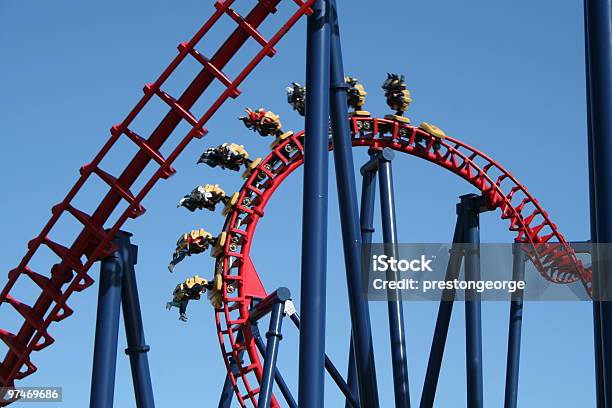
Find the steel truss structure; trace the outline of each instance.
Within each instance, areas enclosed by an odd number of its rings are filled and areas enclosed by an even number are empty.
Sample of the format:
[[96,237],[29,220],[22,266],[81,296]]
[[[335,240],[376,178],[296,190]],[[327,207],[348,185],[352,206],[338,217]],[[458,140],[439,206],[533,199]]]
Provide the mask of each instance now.
[[[515,242],[532,249],[515,251],[513,277],[522,277],[526,260],[532,261],[544,278],[555,283],[581,282],[589,294],[608,289],[608,265],[600,264],[592,271],[584,266],[540,204],[515,177],[489,156],[451,136],[441,140],[419,128],[386,118],[348,115],[336,0],[259,0],[245,17],[231,8],[237,0],[214,1],[215,11],[191,40],[178,45],[178,54],[155,82],[144,86],[144,95],[122,122],[112,127],[110,137],[92,161],[80,168],[80,176],[63,201],[53,207],[50,220],[31,242],[20,264],[8,273],[8,280],[0,294],[0,305],[12,308],[24,320],[18,333],[0,329],[0,338],[9,349],[0,366],[0,386],[11,387],[37,370],[30,356],[55,342],[48,329],[74,313],[67,303],[69,297],[88,288],[95,282],[88,272],[95,262],[102,261],[91,400],[91,407],[112,406],[119,309],[123,304],[137,404],[143,407],[154,407],[134,271],[135,251],[128,234],[120,230],[126,221],[144,214],[143,200],[158,181],[170,178],[175,172],[171,164],[193,139],[206,136],[205,125],[227,99],[240,96],[239,86],[264,58],[275,56],[275,46],[300,18],[307,16],[306,129],[284,139],[253,169],[238,195],[237,204],[228,211],[223,229],[225,239],[216,258],[216,271],[222,275],[222,306],[215,310],[218,338],[227,372],[219,406],[228,407],[233,399],[241,406],[274,407],[282,406],[272,390],[275,382],[288,407],[323,407],[325,369],[346,397],[348,407],[379,407],[368,303],[362,295],[360,243],[371,242],[377,174],[379,178],[384,242],[397,243],[392,170],[393,152],[407,154],[438,165],[472,184],[481,194],[461,196],[453,242],[479,246],[479,212],[496,210],[516,235]],[[609,1],[585,0],[592,242],[612,242],[611,194],[612,172],[612,129],[611,125],[612,57],[610,42],[612,16]],[[285,287],[268,294],[249,255],[256,229],[273,194],[286,177],[303,164],[304,168],[303,246],[300,318]],[[348,374],[346,381],[325,353],[325,307],[328,150],[334,150],[352,328]],[[594,302],[597,406],[612,407],[612,330],[612,309],[609,302]],[[468,407],[483,407],[482,332],[480,324],[480,299],[471,293],[466,308]],[[411,406],[401,299],[398,292],[388,304],[396,408]],[[446,293],[440,303],[420,406],[433,406],[455,293]],[[287,315],[300,331],[299,389],[297,403],[276,365],[283,319]],[[511,300],[505,406],[516,407],[523,299],[519,296]],[[139,149],[120,175],[111,175],[99,166],[121,137],[131,140]],[[129,127],[153,98],[163,101],[169,110],[149,136],[138,135]],[[161,89],[187,57],[201,63],[202,69],[178,98]],[[237,25],[212,57],[203,56],[197,48],[224,15]],[[90,179],[96,177],[108,186],[91,215],[73,206],[73,201]],[[463,261],[468,277],[479,278],[478,251],[456,252],[451,255],[446,277],[455,277]],[[222,71],[248,39],[256,41],[261,48],[233,79]],[[263,22],[272,17],[280,3],[290,3],[295,9],[268,40],[257,30]],[[75,218],[83,227],[72,242],[60,243],[49,238],[61,225],[62,216]],[[19,279],[32,280],[41,291],[37,301],[29,306],[10,294]],[[362,168],[362,195],[359,209],[352,153],[354,147],[368,147],[371,159]],[[48,247],[58,258],[48,271],[34,271],[28,266],[40,247]],[[165,157],[161,152],[179,125],[187,123],[189,130]],[[258,321],[269,313],[270,325],[264,341],[259,331]],[[208,104],[200,116],[190,111],[203,94]],[[220,95],[208,95],[207,90],[215,80],[224,86]],[[152,177],[142,181],[143,171],[152,162],[157,166]],[[116,220],[110,217],[117,208],[123,208]],[[138,183],[143,186],[136,192],[129,190]]]

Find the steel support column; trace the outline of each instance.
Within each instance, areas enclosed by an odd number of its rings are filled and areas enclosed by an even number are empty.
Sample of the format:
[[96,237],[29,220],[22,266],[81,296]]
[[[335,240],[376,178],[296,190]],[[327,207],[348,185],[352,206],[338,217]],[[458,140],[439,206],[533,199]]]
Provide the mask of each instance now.
[[352,328],[352,336],[360,400],[363,407],[378,408],[378,398],[371,332],[371,326],[368,302],[364,295],[361,265],[361,238],[352,150],[351,137],[348,120],[347,86],[344,80],[344,74],[339,27],[337,6],[335,0],[330,0],[331,8],[331,86],[331,121],[334,150],[333,151],[336,174],[345,263]]
[[[589,43],[590,37],[598,35],[594,27],[590,30],[589,10],[595,10],[595,2],[585,0],[584,5],[585,56],[586,70],[586,87],[588,147],[589,171],[589,197],[591,217],[591,242],[596,243],[600,241],[597,235],[597,206],[595,180],[594,157],[593,150],[595,141],[594,137],[591,94],[591,72],[595,67],[591,67],[590,47]],[[602,408],[606,406],[604,391],[604,373],[602,345],[602,321],[601,317],[602,309],[602,304],[599,300],[597,279],[593,279],[593,330],[593,337],[595,356],[595,387],[597,407]],[[608,70],[608,85],[610,85],[610,50],[608,44],[607,48]],[[610,108],[610,89],[598,91],[607,93],[608,103],[607,107]],[[601,83],[601,76],[606,73],[599,73],[595,76],[597,83]],[[598,58],[605,58],[605,49],[603,57],[600,51]],[[601,39],[595,43],[602,47]],[[610,21],[609,5],[607,19]],[[603,120],[609,122],[609,118],[604,116]],[[606,34],[609,40],[610,31]],[[609,127],[607,137],[610,138]],[[597,103],[602,103],[600,98]],[[600,116],[596,117],[601,120]],[[593,277],[597,278],[598,274]]]
[[[395,403],[396,408],[406,408],[410,407],[407,358],[406,351],[404,321],[401,294],[399,290],[388,290],[389,298],[387,302],[390,334]],[[397,236],[392,169],[391,162],[394,156],[393,151],[389,149],[385,149],[378,154],[379,166],[380,196],[381,212],[383,235],[383,241],[385,245],[385,251],[388,256],[398,259],[397,248]],[[389,267],[386,278],[391,281],[399,281],[399,274],[393,271]]]
[[[278,368],[276,368],[274,376],[275,381],[281,392],[286,401],[289,408],[297,408],[297,402],[295,401],[291,392]],[[255,326],[253,330],[254,332],[254,339],[257,347],[262,356],[266,356],[266,345],[259,333],[259,329]]]
[[263,408],[269,408],[272,398],[272,390],[276,373],[276,364],[280,340],[282,339],[282,320],[284,316],[284,302],[279,301],[272,306],[270,317],[269,329],[266,335],[267,340],[264,358],[264,364],[260,392],[258,403],[258,407]]
[[[519,370],[523,309],[523,291],[520,290],[512,294],[512,299],[510,303],[508,345],[505,388],[505,408],[516,408],[518,400],[518,390]],[[513,281],[524,281],[526,256],[522,245],[518,243],[513,243],[513,272],[512,277]]]
[[90,408],[109,408],[113,407],[120,313],[121,306],[123,306],[124,321],[128,347],[124,352],[129,356],[137,408],[155,408],[147,355],[150,348],[146,345],[134,267],[137,260],[137,246],[130,244],[131,234],[120,230],[113,239],[118,250],[101,262],[98,303],[90,400]]
[[[234,393],[234,391],[230,376],[227,373],[226,376],[219,401],[218,408],[230,408]],[[235,363],[233,363],[232,368],[235,367]]]
[[137,408],[154,408],[155,406],[147,353],[151,348],[146,344],[134,266],[137,262],[137,246],[129,244],[129,235],[127,241],[129,249],[129,256],[125,261],[123,269],[122,294],[122,300],[123,316],[128,347],[124,352],[129,356]]
[[327,228],[328,192],[328,132],[329,128],[330,40],[329,4],[327,0],[316,0],[313,5],[313,13],[308,17],[307,26],[306,102],[304,171],[301,282],[301,309],[303,314],[299,356],[299,383],[298,400],[300,408],[319,408],[323,406],[324,396],[325,322],[326,296]]
[[[344,395],[347,400],[349,407],[356,408],[360,408],[359,402],[356,398],[351,392],[348,385],[341,376],[339,372],[329,357],[325,354],[325,367],[333,381],[334,381]],[[295,314],[291,314],[290,318],[298,330],[300,329],[300,319],[298,313],[293,313]]]
[[[444,351],[455,297],[455,288],[444,289],[441,297],[427,368],[421,397],[420,408],[432,408],[435,398]],[[463,259],[463,251],[454,245],[463,242],[463,218],[458,210],[458,215],[453,236],[453,245],[450,251],[450,256],[445,275],[445,281],[452,281],[458,277]]]
[[[467,383],[467,408],[483,408],[482,342],[481,307],[480,294],[475,290],[466,290],[465,311],[466,339],[466,361]],[[480,245],[479,214],[482,203],[482,197],[473,194],[469,194],[461,197],[460,209],[461,215],[464,219],[465,265],[465,281],[480,281],[480,260],[479,249]]]
[[[374,210],[376,190],[376,172],[363,166],[360,171],[362,178],[362,184],[360,210],[360,216],[361,236],[362,244],[367,244],[371,243],[373,234],[375,230],[373,222],[374,216]],[[351,336],[347,382],[352,395],[359,397],[359,385],[357,380],[354,344],[354,340]],[[353,405],[347,400],[345,404],[345,408],[349,408]],[[369,154],[371,159],[376,152],[370,149]],[[375,373],[375,365],[373,357],[372,360],[372,369]],[[369,256],[365,256],[365,259],[369,259]]]
[[119,249],[109,257],[102,260],[100,269],[99,288],[94,348],[90,401],[90,408],[113,408],[116,365],[122,288],[123,268],[129,258],[129,234],[120,230],[113,241]]

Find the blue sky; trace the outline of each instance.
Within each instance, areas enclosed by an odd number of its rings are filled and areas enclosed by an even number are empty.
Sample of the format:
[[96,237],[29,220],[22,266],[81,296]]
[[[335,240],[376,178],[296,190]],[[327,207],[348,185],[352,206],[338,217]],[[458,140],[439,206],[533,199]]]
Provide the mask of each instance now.
[[[346,73],[360,78],[369,92],[367,109],[380,117],[388,112],[380,86],[388,72],[404,73],[414,101],[407,114],[415,122],[434,122],[450,134],[486,152],[511,171],[535,195],[568,240],[583,240],[589,237],[582,6],[580,1],[553,2],[520,0],[512,2],[399,1],[369,2],[339,2]],[[0,54],[2,160],[0,166],[5,199],[0,203],[0,224],[4,230],[0,266],[5,272],[15,267],[25,252],[26,243],[37,234],[50,215],[50,207],[61,200],[78,175],[78,168],[90,160],[108,137],[108,129],[123,118],[140,97],[143,85],[153,81],[176,53],[176,44],[189,39],[212,12],[212,2],[141,0],[122,2],[29,1],[4,0],[0,5]],[[172,276],[165,270],[178,236],[194,226],[218,232],[223,222],[221,214],[191,213],[174,208],[179,198],[198,184],[217,182],[228,192],[240,188],[241,180],[236,174],[194,165],[198,155],[208,147],[228,140],[243,143],[254,156],[264,155],[270,142],[247,130],[235,119],[245,107],[266,107],[280,114],[286,129],[301,129],[302,121],[285,102],[284,89],[292,81],[304,81],[305,21],[300,22],[279,45],[277,57],[265,60],[242,87],[243,96],[226,104],[208,124],[209,136],[190,145],[176,163],[177,175],[161,183],[146,199],[147,215],[126,225],[141,249],[137,271],[157,405],[165,407],[197,402],[204,406],[215,406],[224,377],[211,307],[204,302],[190,304],[188,325],[163,308],[176,282],[196,273],[206,277],[212,273],[212,259],[207,255],[187,259]],[[591,407],[594,403],[591,306],[587,303],[529,303],[525,309],[519,402],[521,406]],[[409,156],[394,162],[400,242],[447,242],[451,239],[456,197],[475,190],[451,174]],[[20,384],[33,386],[63,385],[65,407],[82,407],[88,404],[97,290],[93,288],[69,299],[76,315],[50,328],[57,344],[33,357],[40,370]],[[268,289],[289,286],[299,306],[302,173],[298,171],[276,192],[257,231],[252,257]],[[327,323],[327,351],[339,368],[346,367],[349,324],[333,169],[331,167]],[[483,305],[485,405],[500,406],[503,396],[508,305],[500,302]],[[437,305],[433,303],[405,303],[411,396],[414,404],[420,396]],[[439,406],[463,406],[465,397],[463,306],[456,306],[436,400]],[[391,406],[393,395],[385,304],[371,303],[381,406]],[[297,335],[287,323],[278,363],[293,390],[297,390]],[[513,237],[497,213],[482,215],[482,242],[511,242]],[[134,406],[127,358],[120,352],[116,386],[116,407]],[[217,27],[202,48],[207,54],[235,24],[228,19]],[[110,172],[123,168],[130,148],[127,143],[105,165]],[[93,208],[101,192],[94,183],[77,202],[84,209]],[[195,64],[179,72],[167,90],[176,91],[193,77]],[[137,126],[143,134],[157,124],[160,115],[151,110]],[[6,306],[0,309],[2,328],[14,329],[17,322]],[[340,394],[328,380],[326,406],[339,406]],[[76,225],[67,223],[54,237],[71,241]],[[34,293],[26,287],[16,289],[23,300],[31,300]],[[365,149],[355,151],[356,165],[366,160]],[[32,262],[42,270],[49,260],[44,256]],[[287,5],[274,20],[277,26],[290,9]],[[255,2],[237,1],[239,12]],[[123,330],[120,334],[120,351],[124,347]]]

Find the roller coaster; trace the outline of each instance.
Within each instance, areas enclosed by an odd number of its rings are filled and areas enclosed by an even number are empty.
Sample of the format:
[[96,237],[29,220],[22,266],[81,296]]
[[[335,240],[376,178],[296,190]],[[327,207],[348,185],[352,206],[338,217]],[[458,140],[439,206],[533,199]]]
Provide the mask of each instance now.
[[[12,308],[23,321],[17,333],[0,328],[0,338],[8,348],[0,366],[0,384],[6,391],[37,371],[33,358],[55,342],[49,330],[74,313],[67,300],[95,284],[89,269],[101,260],[100,291],[90,407],[112,407],[114,371],[104,363],[117,347],[117,326],[119,304],[123,302],[137,404],[140,408],[154,405],[134,271],[135,255],[128,233],[121,230],[128,220],[139,218],[146,212],[142,202],[160,180],[167,180],[176,173],[172,164],[193,139],[204,139],[209,131],[204,127],[228,99],[240,97],[240,86],[264,59],[274,57],[276,45],[302,17],[308,20],[306,89],[294,83],[289,96],[297,113],[306,116],[305,130],[282,131],[278,116],[266,110],[248,111],[243,121],[248,128],[275,139],[267,156],[259,159],[249,158],[245,150],[237,164],[229,161],[218,166],[227,170],[244,170],[244,184],[237,193],[227,195],[217,186],[203,186],[178,203],[192,211],[203,208],[214,211],[216,203],[224,204],[225,223],[219,234],[205,235],[210,241],[197,252],[209,249],[216,262],[212,279],[197,281],[207,288],[213,304],[221,356],[228,371],[219,406],[228,408],[234,400],[240,407],[321,407],[324,369],[328,371],[351,407],[379,407],[367,301],[362,296],[360,244],[371,242],[376,175],[380,181],[384,243],[397,244],[391,163],[395,154],[410,155],[434,164],[458,176],[481,193],[461,197],[453,242],[479,245],[478,215],[485,211],[497,211],[524,250],[516,252],[515,269],[520,275],[526,259],[533,263],[544,279],[556,284],[581,283],[588,294],[593,296],[596,271],[585,265],[534,196],[509,171],[485,153],[425,122],[415,127],[403,114],[411,100],[402,80],[395,76],[397,93],[386,98],[394,113],[379,118],[363,110],[365,91],[355,78],[344,77],[335,0],[284,0],[294,8],[286,21],[274,17],[281,0],[258,0],[244,17],[234,10],[235,0],[216,0],[212,15],[189,41],[178,44],[178,53],[156,81],[143,87],[144,95],[123,121],[111,127],[109,139],[91,161],[80,168],[80,176],[62,201],[52,208],[50,220],[28,244],[22,260],[8,275],[0,296],[0,306]],[[304,219],[301,299],[324,299],[326,202],[320,193],[326,187],[328,151],[333,151],[342,206],[341,217],[352,325],[349,374],[345,379],[325,353],[322,320],[325,301],[293,305],[288,288],[267,289],[250,255],[257,226],[277,188],[298,168],[304,164]],[[480,301],[466,301],[466,331],[468,350],[468,407],[483,407]],[[295,399],[276,366],[283,318],[288,316],[300,331],[300,349],[308,347],[310,358],[300,353],[299,402]],[[401,301],[388,300],[390,335],[397,347],[392,352],[396,407],[410,407]],[[440,303],[420,407],[433,406],[453,302],[447,300]],[[505,407],[517,407],[521,299],[512,299]],[[605,302],[595,301],[596,342],[598,406],[608,407],[606,380],[610,364],[606,358],[605,328],[610,314]],[[589,61],[596,61],[603,47],[593,28],[611,14],[601,1],[586,2]],[[139,148],[121,174],[112,175],[100,166],[119,140],[126,138]],[[161,100],[169,110],[150,135],[138,135],[130,126],[153,99]],[[187,58],[197,61],[203,67],[179,97],[164,92],[164,85]],[[237,25],[210,59],[198,51],[211,29],[226,15]],[[95,177],[109,188],[100,192],[97,209],[89,214],[74,206],[75,199]],[[247,40],[255,40],[261,47],[233,79],[223,72]],[[363,187],[359,213],[351,149],[365,147],[372,159],[362,167]],[[83,227],[71,242],[56,242],[50,238],[64,217],[72,217]],[[41,291],[34,305],[26,304],[10,293],[19,280],[31,280]],[[467,273],[478,273],[478,256],[467,252],[451,257],[447,273],[456,275],[463,261]],[[51,250],[58,260],[46,270],[34,270],[28,265],[42,246]],[[591,145],[597,145],[595,103],[602,103],[591,84],[601,73],[590,74]],[[604,206],[606,184],[593,184],[592,206]],[[257,29],[271,19],[278,29],[267,39]],[[259,332],[258,321],[270,314],[270,328],[264,339]],[[169,146],[173,134],[186,123],[189,129],[175,146]],[[191,110],[201,97],[208,103],[200,116]],[[142,181],[144,170],[151,163],[158,165],[152,176]],[[593,165],[591,177],[605,180],[605,171]],[[215,82],[224,85],[219,96],[207,91]],[[606,210],[601,207],[592,228],[605,220]],[[110,276],[121,276],[122,286],[111,288]],[[603,226],[592,242],[607,242]],[[108,222],[118,208],[122,209],[116,221]],[[208,203],[204,197],[218,195],[216,202]],[[273,392],[275,383],[285,403]],[[600,154],[591,149],[591,163]],[[4,400],[0,405],[7,406],[16,400]],[[203,207],[188,202],[200,199]],[[142,185],[138,191],[130,191],[135,184]],[[166,157],[161,152],[162,146],[170,152]],[[210,166],[212,159],[201,159]]]

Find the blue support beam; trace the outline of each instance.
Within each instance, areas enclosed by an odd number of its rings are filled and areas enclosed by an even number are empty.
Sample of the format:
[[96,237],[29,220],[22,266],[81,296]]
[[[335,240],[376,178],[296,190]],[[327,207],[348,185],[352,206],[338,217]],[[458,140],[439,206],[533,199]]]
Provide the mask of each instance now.
[[[370,169],[367,164],[360,169],[362,176],[362,186],[361,197],[360,216],[361,238],[363,244],[370,244],[372,241],[372,236],[375,231],[373,220],[374,218],[374,210],[376,191],[376,169]],[[368,152],[372,161],[376,154],[375,149]]]
[[[512,294],[512,299],[510,303],[508,345],[506,375],[505,390],[505,399],[504,408],[516,408],[518,401],[519,368],[520,356],[520,349],[522,328],[523,308],[523,291],[520,290]],[[524,281],[526,256],[522,244],[515,243],[513,246],[513,273],[512,277],[513,281]]]
[[349,387],[349,385],[345,382],[340,373],[335,366],[329,357],[326,354],[325,363],[325,367],[330,376],[344,395],[347,401],[348,406],[354,408],[360,408],[360,405],[358,399]]
[[[612,126],[609,112],[612,107],[612,61],[612,53],[610,44],[612,17],[611,5],[608,1],[596,0],[584,0],[584,7],[586,78],[587,92],[587,117],[589,173],[591,239],[593,243],[612,243],[610,205],[612,201],[610,194],[610,182],[612,182],[612,166],[610,162],[612,151]],[[593,293],[594,297],[593,308],[596,394],[597,408],[612,406],[612,373],[610,357],[612,347],[609,332],[612,328],[612,308],[609,302],[600,302],[601,273],[595,268],[593,278]],[[603,235],[599,235],[598,228],[602,228]]]
[[[233,386],[229,374],[226,374],[226,376],[218,405],[218,408],[230,408],[234,393]],[[232,368],[236,367],[235,363],[230,363]]]
[[123,273],[123,267],[129,259],[130,253],[129,240],[130,234],[119,230],[114,240],[118,250],[108,257],[102,260],[100,269],[99,288],[96,323],[90,401],[90,408],[113,408],[118,339]]
[[269,330],[266,334],[267,342],[263,352],[264,362],[263,371],[258,402],[258,406],[265,408],[269,407],[273,397],[272,390],[274,381],[280,382],[281,391],[289,403],[294,402],[291,393],[286,394],[288,389],[276,367],[279,344],[282,337],[281,328],[287,302],[291,302],[291,294],[288,288],[284,287],[280,287],[265,298],[253,300],[251,309],[249,313],[249,320],[251,323],[252,334],[255,339],[256,345],[259,349],[263,345],[257,324],[260,319],[269,314],[270,314]]
[[134,266],[137,261],[137,246],[130,244],[131,233],[119,231],[113,240],[118,250],[101,262],[96,326],[90,400],[90,408],[112,408],[113,404],[118,342],[119,323],[121,306],[123,306],[124,321],[128,347],[125,352],[129,356],[137,408],[151,408],[155,407],[147,354],[150,346],[146,345]]
[[[480,294],[475,290],[466,289],[465,312],[466,334],[466,361],[467,383],[467,408],[483,408],[483,387],[481,305]],[[472,193],[461,197],[460,207],[464,223],[465,261],[465,281],[480,281],[480,261],[479,248],[480,244],[479,213],[482,206],[483,198]]]
[[124,352],[129,356],[137,408],[154,408],[155,406],[147,353],[151,348],[146,344],[134,266],[137,262],[137,246],[129,244],[129,236],[126,241],[129,245],[129,257],[124,264],[123,272],[122,291],[122,304],[126,336],[128,348]]
[[282,327],[282,322],[284,315],[284,302],[278,301],[271,307],[269,329],[266,335],[267,340],[264,358],[264,364],[259,398],[258,401],[258,407],[265,408],[269,408],[272,400],[272,390],[275,378],[277,374],[276,364],[280,342],[282,335],[281,331]]
[[361,264],[362,260],[361,247],[362,239],[360,229],[359,210],[357,206],[357,196],[351,138],[348,120],[347,86],[344,80],[344,74],[337,6],[335,0],[331,0],[331,19],[332,23],[331,42],[331,121],[334,150],[333,149],[342,230],[343,244],[351,318],[356,374],[361,404],[363,407],[378,408],[378,395],[371,334],[371,326],[368,302],[364,297]]
[[[436,391],[440,374],[446,341],[455,299],[455,288],[448,288],[443,290],[438,309],[438,313],[429,355],[421,399],[420,408],[432,408],[436,395]],[[457,206],[457,212],[458,216],[453,235],[453,245],[450,251],[450,257],[446,268],[445,281],[452,281],[458,278],[463,258],[463,251],[454,245],[463,242],[463,218],[459,212],[459,206]]]
[[319,408],[323,406],[324,392],[325,331],[327,240],[328,184],[328,153],[330,58],[330,37],[329,4],[327,0],[316,0],[313,5],[313,14],[308,16],[307,29],[306,86],[308,90],[306,94],[304,172],[301,281],[301,291],[302,329],[300,333],[298,404],[302,408]]
[[[376,168],[372,169],[366,165],[361,168],[362,182],[360,213],[361,241],[365,245],[371,243],[373,234],[375,230],[373,221],[374,217],[374,210],[376,191]],[[359,384],[357,379],[355,353],[354,346],[354,340],[351,335],[349,358],[349,362],[347,378],[347,383],[352,395],[359,397]],[[372,353],[372,369],[375,376],[375,363]],[[371,159],[377,153],[372,149],[369,153]],[[351,403],[347,400],[345,404],[345,408],[351,408]],[[369,260],[369,255],[364,258]]]
[[[355,408],[359,408],[360,406],[358,401],[352,393],[348,385],[341,376],[339,372],[329,357],[325,354],[325,367],[328,372],[340,390],[344,395],[350,407]],[[299,331],[300,328],[300,319],[298,313],[294,313],[289,317]]]
[[[290,390],[278,368],[276,368],[274,376],[275,381],[278,387],[286,401],[289,408],[298,408],[297,403],[294,398]],[[259,330],[255,324],[253,330],[254,339],[257,347],[262,356],[266,356],[266,345],[259,333]]]
[[[456,292],[454,288],[445,288],[442,293],[433,336],[421,398],[420,404],[420,408],[432,408],[434,403],[444,351],[446,343]],[[454,232],[450,256],[445,275],[445,281],[452,281],[459,277],[460,270],[463,259],[463,251],[454,245],[463,242],[463,218],[459,211],[459,205],[457,209],[458,216]]]
[[[388,302],[387,300],[391,348],[395,403],[396,408],[410,408],[410,402],[408,376],[408,370],[404,322],[401,294],[397,289],[393,290],[388,289]],[[383,239],[386,254],[398,260],[397,248],[398,238],[397,240],[396,213],[394,200],[393,179],[391,162],[394,156],[392,149],[386,148],[377,155],[379,162],[380,197]],[[391,281],[399,281],[399,274],[389,268],[387,272],[387,279]]]

